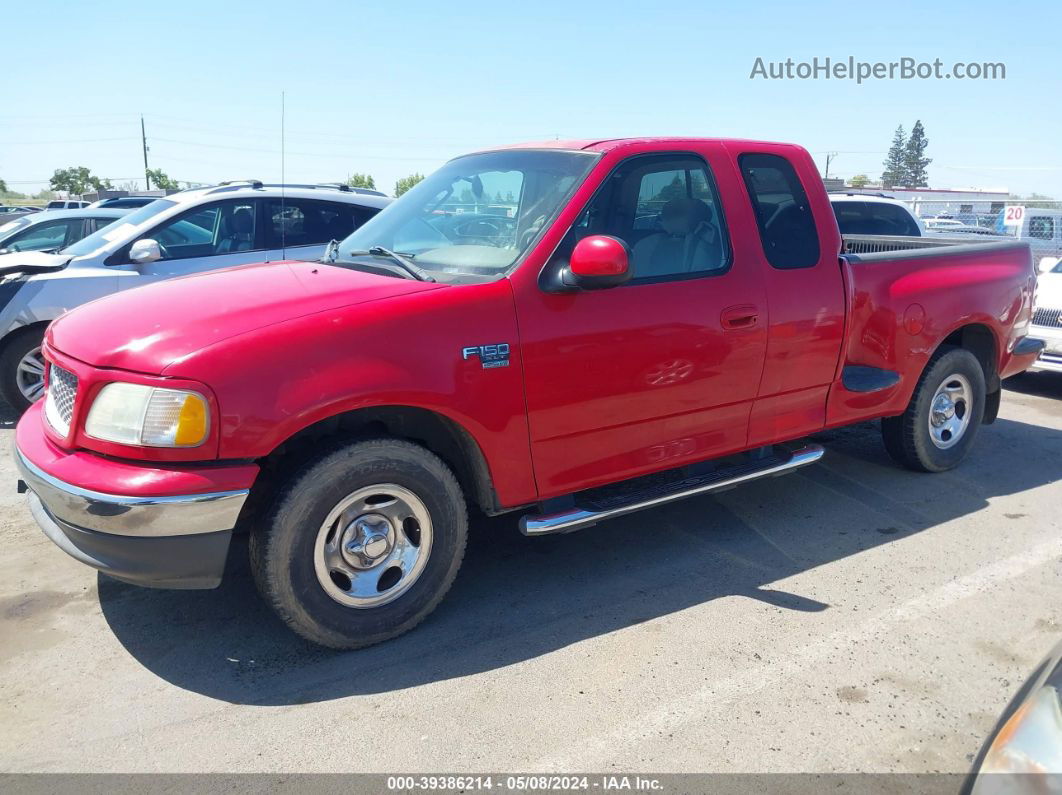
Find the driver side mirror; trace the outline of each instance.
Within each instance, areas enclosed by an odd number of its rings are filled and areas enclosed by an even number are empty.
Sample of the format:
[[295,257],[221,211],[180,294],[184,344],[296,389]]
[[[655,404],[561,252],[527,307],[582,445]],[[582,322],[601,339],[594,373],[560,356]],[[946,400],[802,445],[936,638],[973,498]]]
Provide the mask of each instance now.
[[560,282],[566,286],[586,290],[604,289],[621,285],[631,279],[630,264],[630,250],[626,243],[618,238],[606,235],[593,235],[580,240],[574,247],[568,265],[560,274]]
[[130,261],[136,264],[145,264],[159,260],[162,256],[161,250],[158,241],[148,238],[138,240],[132,244],[129,254]]

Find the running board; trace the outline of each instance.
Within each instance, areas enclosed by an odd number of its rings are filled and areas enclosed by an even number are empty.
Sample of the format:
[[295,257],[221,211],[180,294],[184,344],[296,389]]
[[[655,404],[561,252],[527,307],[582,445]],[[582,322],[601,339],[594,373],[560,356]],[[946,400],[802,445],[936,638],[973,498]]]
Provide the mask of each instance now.
[[590,526],[602,521],[693,496],[720,491],[752,480],[785,474],[801,467],[817,462],[824,455],[824,449],[818,444],[807,444],[793,451],[784,450],[764,458],[756,458],[709,472],[684,478],[680,480],[597,501],[590,500],[585,505],[557,513],[541,515],[526,515],[520,519],[521,533],[531,536],[570,532]]

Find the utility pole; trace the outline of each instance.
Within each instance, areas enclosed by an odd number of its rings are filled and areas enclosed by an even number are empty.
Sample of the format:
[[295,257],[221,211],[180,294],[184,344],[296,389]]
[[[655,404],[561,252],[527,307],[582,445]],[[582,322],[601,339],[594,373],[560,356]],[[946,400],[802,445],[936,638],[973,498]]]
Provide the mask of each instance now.
[[148,147],[146,141],[146,134],[143,114],[141,117],[142,140],[146,190],[151,190],[150,174],[148,164],[148,155],[147,157]]
[[838,156],[836,152],[826,152],[826,173],[822,175],[822,179],[829,179],[829,162]]

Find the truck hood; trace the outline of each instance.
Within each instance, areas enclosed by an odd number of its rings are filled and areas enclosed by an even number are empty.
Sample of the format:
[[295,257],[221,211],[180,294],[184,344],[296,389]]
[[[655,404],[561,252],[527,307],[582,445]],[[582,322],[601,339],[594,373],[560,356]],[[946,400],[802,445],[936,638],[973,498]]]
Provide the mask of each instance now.
[[239,267],[165,281],[118,293],[86,304],[61,316],[49,328],[48,341],[56,350],[94,366],[157,374],[185,357],[219,341],[301,316],[442,287],[438,284],[377,275],[314,262],[279,262]]

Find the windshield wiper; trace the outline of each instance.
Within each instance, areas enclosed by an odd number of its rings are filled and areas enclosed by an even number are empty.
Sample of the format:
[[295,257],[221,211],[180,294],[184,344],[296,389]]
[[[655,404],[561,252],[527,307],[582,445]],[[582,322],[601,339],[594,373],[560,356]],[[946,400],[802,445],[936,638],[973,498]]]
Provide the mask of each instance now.
[[415,265],[407,258],[395,252],[380,246],[373,246],[365,252],[370,255],[387,257],[397,264],[404,270],[412,275],[419,280],[429,282],[435,282],[434,278],[424,270]]

